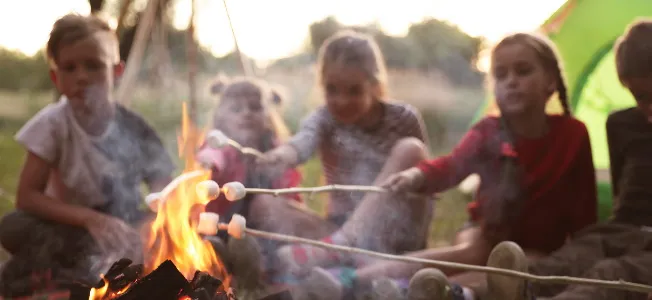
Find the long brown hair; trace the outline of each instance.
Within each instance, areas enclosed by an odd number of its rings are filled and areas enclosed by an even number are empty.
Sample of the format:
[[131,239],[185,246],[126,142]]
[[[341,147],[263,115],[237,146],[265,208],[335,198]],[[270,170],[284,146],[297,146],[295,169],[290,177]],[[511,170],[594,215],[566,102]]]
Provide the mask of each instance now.
[[[503,162],[503,166],[500,185],[497,192],[487,203],[485,208],[487,217],[486,226],[490,229],[485,231],[490,239],[501,240],[508,239],[512,234],[512,230],[520,217],[523,204],[528,196],[522,185],[523,171],[518,162],[518,155],[515,151],[515,139],[502,116],[500,122],[499,145]],[[556,91],[551,91],[549,98],[556,92],[563,109],[563,114],[569,116],[571,115],[565,78],[563,74],[563,68],[555,47],[551,41],[543,36],[527,33],[515,33],[504,38],[494,46],[491,55],[495,55],[497,50],[507,45],[518,44],[525,45],[534,50],[539,61],[545,70],[554,77],[556,84]]]

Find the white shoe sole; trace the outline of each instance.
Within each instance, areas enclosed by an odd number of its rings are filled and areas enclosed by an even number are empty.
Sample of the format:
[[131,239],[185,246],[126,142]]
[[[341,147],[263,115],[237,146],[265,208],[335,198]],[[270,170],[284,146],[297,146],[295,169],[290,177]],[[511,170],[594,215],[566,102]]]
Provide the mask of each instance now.
[[419,271],[413,276],[409,283],[408,294],[408,300],[446,300],[451,299],[449,283],[446,275],[438,269],[431,268],[427,268]]
[[[522,272],[528,272],[528,264],[527,259],[522,249],[516,243],[507,241],[499,244],[492,250],[488,260],[487,266],[497,268],[512,270]],[[489,300],[525,300],[526,280],[520,278],[494,274],[490,273],[487,277]]]

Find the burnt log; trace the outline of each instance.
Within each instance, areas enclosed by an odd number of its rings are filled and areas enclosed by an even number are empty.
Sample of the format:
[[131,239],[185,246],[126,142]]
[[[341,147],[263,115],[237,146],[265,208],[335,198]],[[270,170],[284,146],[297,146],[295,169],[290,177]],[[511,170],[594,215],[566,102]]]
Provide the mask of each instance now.
[[149,299],[172,300],[178,300],[181,296],[191,294],[193,289],[191,285],[179,271],[176,267],[170,260],[166,260],[156,269],[146,276],[136,282],[123,294],[116,299],[121,300],[145,300]]
[[196,271],[193,278],[190,283],[194,291],[203,290],[209,295],[215,295],[219,290],[222,285],[222,281],[214,277],[207,273],[199,271]]

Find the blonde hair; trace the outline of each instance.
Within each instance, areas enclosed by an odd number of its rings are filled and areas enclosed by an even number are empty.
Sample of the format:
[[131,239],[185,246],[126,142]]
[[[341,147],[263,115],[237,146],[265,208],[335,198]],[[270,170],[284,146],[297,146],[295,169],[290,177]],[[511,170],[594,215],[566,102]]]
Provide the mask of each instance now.
[[[223,124],[221,110],[227,102],[242,96],[247,97],[254,97],[260,100],[267,117],[267,128],[272,135],[275,142],[282,142],[289,138],[290,133],[282,118],[277,111],[274,106],[280,106],[284,99],[280,90],[263,81],[251,78],[241,77],[230,80],[224,77],[218,77],[210,87],[211,94],[220,95],[219,100],[213,111],[212,127],[215,124]],[[265,151],[270,149],[260,149],[258,150]]]
[[[557,90],[556,89],[557,95],[565,115],[571,115],[566,82],[563,72],[563,66],[559,58],[555,45],[546,37],[529,33],[516,33],[505,37],[497,44],[494,47],[491,54],[493,57],[498,49],[506,45],[511,45],[517,43],[527,46],[534,50],[542,66],[555,77]],[[494,76],[493,67],[492,65],[492,77]]]
[[351,30],[345,30],[337,33],[326,40],[319,50],[318,58],[318,67],[319,81],[323,86],[326,69],[334,65],[354,67],[362,70],[379,89],[380,97],[385,97],[387,92],[387,73],[383,55],[373,38],[365,34],[355,32]]
[[59,55],[60,48],[65,45],[69,45],[89,37],[97,33],[106,33],[107,37],[104,41],[109,44],[112,63],[116,64],[120,62],[119,45],[118,38],[114,31],[107,22],[95,15],[85,16],[77,14],[67,14],[56,21],[50,33],[46,48],[46,53],[50,67],[56,68]]
[[620,36],[615,44],[615,57],[617,73],[621,82],[634,77],[646,77],[652,75],[652,19],[640,19],[634,22],[629,26],[624,35]]

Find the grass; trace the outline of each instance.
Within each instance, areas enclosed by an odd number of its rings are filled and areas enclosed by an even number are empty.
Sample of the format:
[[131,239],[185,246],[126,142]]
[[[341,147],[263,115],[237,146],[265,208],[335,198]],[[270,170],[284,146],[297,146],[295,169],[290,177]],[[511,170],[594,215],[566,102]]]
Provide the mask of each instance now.
[[[465,130],[477,104],[483,99],[480,91],[466,90],[451,92],[451,89],[433,82],[434,78],[417,78],[403,73],[392,90],[396,90],[397,98],[417,106],[422,112],[430,136],[431,148],[435,154],[447,151]],[[22,147],[15,142],[14,135],[26,121],[45,105],[53,100],[53,94],[12,93],[0,91],[0,216],[13,209],[18,178],[25,153]],[[159,133],[173,157],[177,157],[176,138],[180,124],[181,112],[179,99],[185,99],[186,91],[182,88],[173,88],[164,92],[153,90],[137,91],[130,107],[141,114]],[[436,246],[449,244],[459,227],[467,220],[465,207],[469,200],[466,196],[454,189],[440,195],[435,211],[435,217],[431,225],[429,245]],[[309,76],[290,76],[274,74],[268,76],[294,93],[289,93],[290,99],[314,98],[314,90],[307,89],[312,83]],[[314,100],[295,102],[288,102],[282,111],[291,129],[295,130],[301,115],[309,109]],[[323,184],[320,163],[315,157],[300,168],[304,177],[303,186],[314,186]],[[215,100],[206,92],[199,95],[200,124],[203,124]],[[308,205],[318,212],[324,212],[325,199],[316,198],[308,200]],[[427,87],[425,91],[414,92],[417,86]],[[445,117],[439,112],[446,111]],[[5,256],[0,252],[0,260]]]

